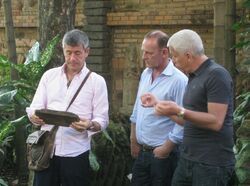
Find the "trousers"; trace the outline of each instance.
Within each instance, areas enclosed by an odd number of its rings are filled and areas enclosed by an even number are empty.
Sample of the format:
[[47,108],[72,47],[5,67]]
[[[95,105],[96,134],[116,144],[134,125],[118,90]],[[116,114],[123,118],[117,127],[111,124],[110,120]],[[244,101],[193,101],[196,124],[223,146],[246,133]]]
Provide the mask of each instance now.
[[208,165],[203,163],[195,162],[182,158],[179,159],[178,165],[175,171],[172,183],[172,186],[228,186],[231,178],[234,171],[234,166],[223,167],[217,166]]
[[153,153],[153,150],[149,150],[145,149],[146,150],[141,150],[138,157],[135,161],[132,170],[132,176],[131,185],[134,186],[171,186],[172,177],[175,169],[177,165],[177,159],[178,161],[177,153],[172,152],[169,156],[170,157],[162,158],[156,158]]
[[89,155],[89,151],[87,151],[78,156],[74,157],[63,157],[55,156],[51,159],[49,168],[46,169],[42,171],[35,171],[33,186],[90,186],[90,179],[89,181],[90,175]]

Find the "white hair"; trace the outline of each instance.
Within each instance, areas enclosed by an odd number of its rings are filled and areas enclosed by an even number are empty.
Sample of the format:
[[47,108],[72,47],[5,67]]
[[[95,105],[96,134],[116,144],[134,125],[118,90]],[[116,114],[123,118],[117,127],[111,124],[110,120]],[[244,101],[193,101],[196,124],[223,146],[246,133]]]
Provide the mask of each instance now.
[[169,39],[167,45],[170,49],[170,50],[172,49],[181,54],[183,54],[187,52],[191,52],[194,55],[200,55],[204,54],[204,49],[202,41],[200,37],[195,31],[187,29],[183,29],[173,34]]

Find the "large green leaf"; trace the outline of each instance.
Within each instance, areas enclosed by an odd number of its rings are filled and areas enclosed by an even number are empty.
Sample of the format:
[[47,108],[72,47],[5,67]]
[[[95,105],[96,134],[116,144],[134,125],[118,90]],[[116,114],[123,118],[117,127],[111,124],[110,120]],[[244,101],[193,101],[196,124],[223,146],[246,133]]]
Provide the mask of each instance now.
[[0,55],[0,67],[4,68],[12,66],[11,65],[11,63],[6,56]]
[[242,139],[238,138],[236,142],[236,160],[235,171],[238,179],[240,183],[245,183],[248,181],[250,181],[250,166],[249,161],[250,163],[250,139]]
[[10,124],[15,126],[19,125],[23,125],[28,123],[29,121],[27,115],[23,115],[25,116],[22,116],[19,118],[15,120],[11,121],[10,120]]
[[2,179],[0,177],[0,186],[8,186],[6,182]]
[[114,142],[107,131],[108,130],[105,130],[102,132],[106,139],[110,141],[113,145],[114,147],[115,145],[115,143]]
[[0,144],[2,144],[2,143],[7,136],[9,136],[10,133],[14,132],[15,126],[14,128],[14,124],[13,126],[10,121],[2,121],[4,122],[0,123]]
[[28,123],[28,119],[26,115],[23,116],[15,120],[11,121],[4,121],[1,123],[0,124],[0,144],[3,143],[4,139],[8,136],[10,135],[10,133],[14,132],[16,126],[19,125],[24,125]]
[[15,87],[11,85],[7,85],[5,86],[1,86],[0,89],[0,95],[13,90],[15,89]]
[[91,151],[90,150],[89,158],[90,164],[90,168],[91,166],[92,170],[97,171],[100,169],[100,166],[97,160],[97,158],[95,154]]
[[43,51],[39,60],[41,64],[42,67],[45,67],[50,61],[54,53],[55,49],[56,46],[60,39],[59,35],[55,36],[50,42],[48,42],[47,46],[44,51]]
[[250,141],[250,119],[245,119],[242,123],[240,127],[237,129],[236,134],[239,139],[249,139]]
[[13,91],[6,92],[1,94],[0,97],[0,107],[4,107],[8,105],[9,104],[11,103],[9,102],[12,102],[15,95],[16,95],[17,91],[18,90],[11,90]]

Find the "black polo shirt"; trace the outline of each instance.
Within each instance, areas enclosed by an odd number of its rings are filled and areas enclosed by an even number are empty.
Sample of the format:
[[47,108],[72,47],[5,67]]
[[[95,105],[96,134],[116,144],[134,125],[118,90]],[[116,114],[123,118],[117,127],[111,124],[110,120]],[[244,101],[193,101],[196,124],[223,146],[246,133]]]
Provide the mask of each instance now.
[[185,108],[195,111],[203,112],[207,112],[208,104],[210,102],[228,104],[228,108],[224,123],[222,129],[218,132],[207,129],[203,129],[198,127],[187,121],[184,126],[184,130],[183,147],[182,157],[188,159],[192,161],[199,162],[211,165],[225,166],[229,165],[233,165],[235,161],[233,150],[233,82],[231,77],[227,70],[210,59],[208,59],[192,74],[189,75],[189,80],[183,100],[183,104]]

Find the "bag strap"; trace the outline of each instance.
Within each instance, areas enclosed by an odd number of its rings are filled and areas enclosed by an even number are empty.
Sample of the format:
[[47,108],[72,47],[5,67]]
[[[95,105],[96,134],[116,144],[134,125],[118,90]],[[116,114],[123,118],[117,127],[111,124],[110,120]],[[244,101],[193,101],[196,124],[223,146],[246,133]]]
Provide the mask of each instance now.
[[66,110],[67,111],[74,101],[81,89],[85,83],[91,73],[91,72],[90,70],[83,80],[81,84],[77,90],[75,94],[71,100]]
[[[74,101],[79,93],[81,89],[87,80],[91,73],[90,69],[89,71],[83,80],[81,84],[72,98],[66,110],[67,111]],[[58,126],[54,126],[51,130],[50,134],[51,133],[56,133],[58,128],[60,127]]]

